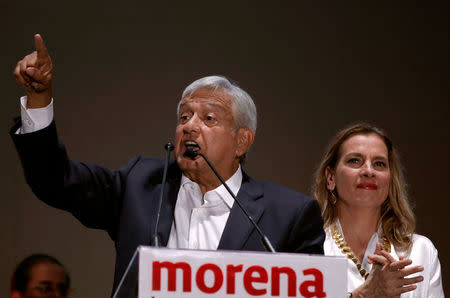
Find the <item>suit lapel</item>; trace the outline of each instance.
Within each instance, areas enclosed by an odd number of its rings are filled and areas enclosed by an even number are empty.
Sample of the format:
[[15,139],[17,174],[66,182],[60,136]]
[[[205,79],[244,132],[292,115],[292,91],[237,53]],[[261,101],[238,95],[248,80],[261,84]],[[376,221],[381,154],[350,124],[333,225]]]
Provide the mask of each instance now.
[[[221,238],[218,249],[225,249],[238,250],[243,248],[250,235],[254,228],[250,221],[245,215],[236,202],[235,201],[232,208]],[[250,178],[243,172],[243,179],[241,187],[237,195],[237,198],[256,223],[264,212],[264,207],[256,201],[263,195],[262,189]]]
[[[158,231],[158,235],[162,246],[166,246],[168,241],[173,220],[174,211],[179,189],[181,177],[181,172],[175,162],[172,162],[169,166],[168,170],[168,174],[162,202],[161,209]],[[157,206],[153,210],[154,221],[156,218]],[[161,186],[160,184],[156,193],[159,199],[159,197]],[[151,233],[155,232],[152,229]]]

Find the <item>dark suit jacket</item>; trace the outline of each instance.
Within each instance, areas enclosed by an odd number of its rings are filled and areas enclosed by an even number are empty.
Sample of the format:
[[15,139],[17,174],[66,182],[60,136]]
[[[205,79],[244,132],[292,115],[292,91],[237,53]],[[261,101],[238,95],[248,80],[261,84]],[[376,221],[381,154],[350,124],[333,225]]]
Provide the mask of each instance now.
[[[11,133],[23,166],[27,182],[39,199],[50,205],[70,212],[86,226],[106,230],[115,243],[116,259],[114,289],[138,245],[149,245],[154,229],[156,211],[161,188],[164,159],[135,157],[122,169],[112,171],[104,167],[70,160],[63,145],[58,140],[54,121],[48,128],[29,134],[17,135],[13,134],[21,124],[19,119]],[[244,173],[242,184],[237,197],[270,240],[277,252],[323,253],[324,232],[322,228],[323,224],[318,203],[309,197],[272,183],[255,181]],[[219,244],[218,249],[264,251],[259,235],[240,209],[234,203]],[[173,160],[169,165],[167,181],[161,213],[159,236],[163,245],[167,245],[182,173]]]

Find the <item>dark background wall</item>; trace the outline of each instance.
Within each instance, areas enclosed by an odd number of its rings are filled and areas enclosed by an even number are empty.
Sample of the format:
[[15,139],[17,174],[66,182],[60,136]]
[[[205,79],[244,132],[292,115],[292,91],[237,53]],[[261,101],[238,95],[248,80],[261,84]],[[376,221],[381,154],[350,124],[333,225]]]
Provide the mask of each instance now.
[[70,215],[47,206],[36,199],[25,183],[17,155],[7,133],[13,118],[19,111],[18,97],[24,92],[15,82],[11,74],[17,61],[33,50],[33,33],[41,33],[54,60],[54,91],[57,125],[73,159],[99,163],[117,169],[135,154],[163,156],[162,146],[173,134],[175,126],[175,108],[184,87],[197,78],[212,74],[223,74],[236,81],[253,96],[259,111],[257,137],[245,168],[254,178],[274,181],[309,194],[313,172],[329,139],[337,130],[354,121],[363,120],[375,123],[389,131],[402,154],[417,218],[417,232],[428,236],[438,248],[442,266],[444,286],[449,289],[450,262],[448,233],[449,187],[449,13],[447,2],[393,1],[388,4],[359,2],[290,1],[286,2],[266,1],[239,2],[159,1],[4,1],[0,1],[0,77],[2,97],[0,144],[1,148],[0,221],[2,228],[0,235],[0,296],[7,297],[10,274],[18,261],[32,252],[46,252],[60,258],[71,271],[75,291],[74,298],[107,297],[110,293],[114,264],[113,244],[104,232],[86,229]]

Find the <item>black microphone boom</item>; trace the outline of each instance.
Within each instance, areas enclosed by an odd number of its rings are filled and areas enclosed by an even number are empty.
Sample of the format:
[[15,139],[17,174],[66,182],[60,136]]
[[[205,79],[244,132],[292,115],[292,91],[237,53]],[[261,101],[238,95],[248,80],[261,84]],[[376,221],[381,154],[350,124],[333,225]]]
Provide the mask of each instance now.
[[201,156],[205,160],[216,176],[224,186],[233,198],[234,200],[242,211],[253,225],[261,237],[261,240],[267,252],[268,251],[274,253],[276,252],[268,238],[263,233],[250,214],[246,210],[228,186],[224,180],[217,171],[207,158],[206,156],[201,153],[191,149],[187,149],[184,154],[187,157],[193,159],[197,156]]
[[170,142],[167,142],[164,147],[166,151],[166,155],[164,168],[162,182],[160,195],[158,205],[157,213],[154,232],[153,239],[153,246],[158,247],[160,247],[160,244],[157,232],[158,232],[159,221],[163,198],[165,185],[166,182],[168,165],[171,151],[174,149],[174,145]]

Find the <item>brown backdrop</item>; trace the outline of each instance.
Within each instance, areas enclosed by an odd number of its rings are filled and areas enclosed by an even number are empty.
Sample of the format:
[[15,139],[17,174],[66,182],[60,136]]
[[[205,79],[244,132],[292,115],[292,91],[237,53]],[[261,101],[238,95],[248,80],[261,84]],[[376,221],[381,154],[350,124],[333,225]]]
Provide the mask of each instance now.
[[418,221],[417,232],[430,237],[438,249],[443,271],[444,286],[448,289],[450,266],[447,216],[449,212],[448,178],[449,160],[449,10],[445,1],[430,3],[411,1],[375,5],[325,2],[294,1],[281,3],[274,1],[234,2],[158,1],[14,1],[2,0],[0,4],[1,49],[0,76],[2,96],[1,121],[3,132],[0,136],[1,153],[0,222],[3,228],[1,238],[0,296],[7,297],[10,275],[16,263],[31,252],[44,252],[56,255],[71,271],[75,291],[74,298],[107,297],[110,293],[114,264],[112,243],[104,232],[85,228],[67,213],[53,209],[38,201],[26,186],[17,155],[7,133],[13,117],[18,114],[18,97],[24,93],[15,83],[11,74],[16,62],[33,49],[33,33],[42,34],[53,57],[55,66],[54,90],[57,121],[60,133],[73,159],[100,163],[113,168],[119,167],[136,154],[163,157],[162,145],[174,134],[176,104],[183,89],[190,82],[205,75],[222,74],[235,80],[254,97],[259,113],[256,141],[245,168],[254,178],[274,181],[308,194],[313,172],[330,137],[339,129],[351,122],[362,120],[373,122],[389,131],[402,154]]

